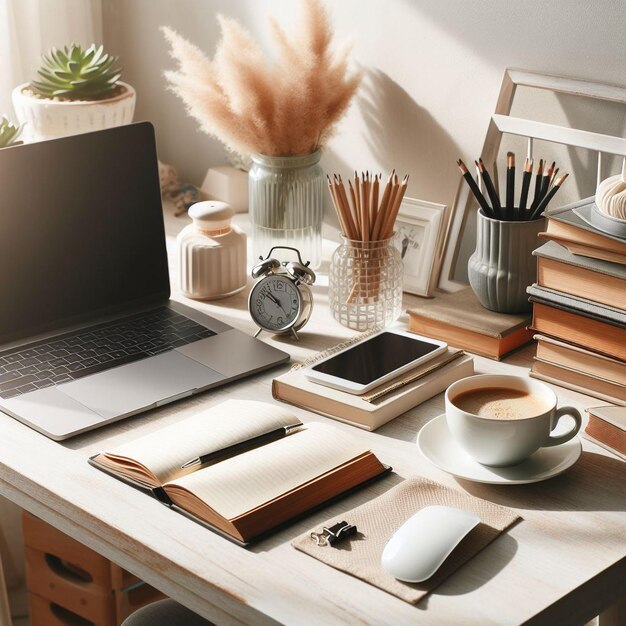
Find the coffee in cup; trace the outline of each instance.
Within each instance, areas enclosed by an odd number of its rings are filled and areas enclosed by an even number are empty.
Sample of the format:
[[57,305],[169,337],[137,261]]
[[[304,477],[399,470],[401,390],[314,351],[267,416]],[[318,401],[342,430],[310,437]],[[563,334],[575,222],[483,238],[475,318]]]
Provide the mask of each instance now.
[[[557,408],[557,397],[547,385],[525,377],[502,375],[476,375],[457,381],[448,388],[445,395],[446,418],[450,434],[471,456],[484,465],[503,466],[515,464],[524,460],[541,447],[559,445],[573,438],[580,430],[582,419],[580,413],[573,407]],[[570,416],[575,424],[566,433],[557,436],[550,434],[563,416]]]
[[457,407],[471,414],[486,418],[507,420],[516,419],[524,419],[544,413],[551,407],[541,398],[525,390],[502,387],[486,387],[465,391],[454,397],[453,402]]

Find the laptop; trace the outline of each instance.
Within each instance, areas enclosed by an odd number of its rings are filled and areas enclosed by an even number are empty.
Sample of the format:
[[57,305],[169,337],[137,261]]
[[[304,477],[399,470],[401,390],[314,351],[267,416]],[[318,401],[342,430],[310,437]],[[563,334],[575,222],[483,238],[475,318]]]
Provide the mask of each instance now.
[[146,122],[0,150],[0,294],[0,410],[53,439],[61,440],[206,390],[287,361],[289,355],[196,310],[171,300],[154,131],[152,125]]

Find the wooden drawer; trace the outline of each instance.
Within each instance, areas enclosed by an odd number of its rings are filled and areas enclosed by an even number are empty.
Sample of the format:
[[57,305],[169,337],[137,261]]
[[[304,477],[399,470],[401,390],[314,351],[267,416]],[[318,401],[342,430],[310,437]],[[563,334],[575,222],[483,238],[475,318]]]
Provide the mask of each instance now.
[[135,610],[165,596],[122,568],[37,518],[25,512],[23,517],[25,549],[26,577],[31,615],[31,626],[90,626],[117,626]]
[[28,597],[30,626],[112,626],[115,622],[107,621],[94,621],[83,617],[57,604],[50,600],[29,592]]
[[23,516],[23,532],[25,545],[54,556],[68,563],[76,565],[89,574],[95,584],[107,590],[116,589],[123,589],[140,582],[140,579],[74,539],[68,536],[42,520],[24,511]]
[[[74,613],[95,623],[115,624],[115,608],[114,595],[109,581],[109,585],[100,585],[89,577],[88,566],[81,562],[80,568],[49,554],[26,546],[25,551],[27,588],[29,592],[46,599]],[[32,626],[38,626],[33,620]]]

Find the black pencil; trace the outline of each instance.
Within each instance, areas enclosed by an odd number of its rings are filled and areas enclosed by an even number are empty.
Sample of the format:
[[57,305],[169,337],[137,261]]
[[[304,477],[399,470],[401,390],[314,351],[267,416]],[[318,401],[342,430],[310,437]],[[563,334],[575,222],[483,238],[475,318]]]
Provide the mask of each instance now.
[[457,164],[463,175],[463,176],[484,212],[487,217],[495,217],[494,213],[473,178],[471,174],[461,159],[458,159]]
[[558,180],[544,198],[540,201],[538,205],[534,210],[530,217],[530,221],[534,220],[540,217],[543,212],[547,207],[548,204],[557,192],[565,180],[569,176],[566,174]]
[[550,190],[551,190],[554,185],[554,182],[559,171],[559,168],[556,168],[553,172],[550,179],[548,192]]
[[480,157],[476,164],[483,179],[484,184],[492,204],[494,218],[501,219],[500,200],[491,178]]
[[514,206],[515,169],[515,155],[511,152],[507,152],[507,178],[506,201],[506,218],[509,220],[514,220],[518,219],[519,213]]
[[533,201],[531,205],[531,211],[534,212],[540,200],[541,185],[542,181],[543,167],[543,159],[540,159],[539,165],[537,170],[535,182],[535,188]]
[[552,164],[543,175],[540,193],[540,202],[545,197],[549,190],[550,181],[556,165],[554,160]]
[[521,220],[525,219],[526,208],[529,188],[532,175],[533,160],[526,158],[523,175],[522,176],[522,185],[519,206],[519,214]]

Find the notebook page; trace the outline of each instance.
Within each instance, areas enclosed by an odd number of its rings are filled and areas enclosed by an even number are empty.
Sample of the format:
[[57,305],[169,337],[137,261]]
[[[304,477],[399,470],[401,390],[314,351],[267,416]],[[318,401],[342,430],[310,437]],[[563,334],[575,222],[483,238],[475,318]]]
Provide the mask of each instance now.
[[306,424],[306,429],[290,436],[170,482],[183,487],[197,496],[223,517],[230,520],[259,506],[315,478],[369,450],[349,434],[335,427],[319,423]]
[[291,413],[281,406],[261,402],[240,400],[229,400],[177,423],[107,452],[107,456],[129,458],[135,460],[148,468],[155,474],[162,484],[180,474],[182,464],[192,459],[266,433],[281,427],[300,423],[298,419]]

